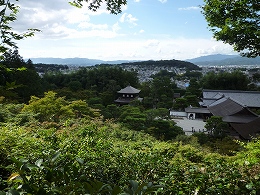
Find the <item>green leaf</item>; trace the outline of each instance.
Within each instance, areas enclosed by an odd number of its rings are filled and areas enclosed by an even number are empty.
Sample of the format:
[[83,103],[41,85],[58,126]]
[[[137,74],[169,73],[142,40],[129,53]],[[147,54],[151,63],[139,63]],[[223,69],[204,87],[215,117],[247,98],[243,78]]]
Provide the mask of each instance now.
[[77,157],[76,160],[78,163],[83,164],[84,164],[84,160],[80,158]]
[[59,157],[61,153],[59,152],[55,153],[52,157],[51,162],[53,162]]
[[13,189],[9,190],[6,194],[7,195],[19,195],[21,194],[17,191]]
[[38,159],[35,163],[36,166],[41,167],[42,163],[43,163],[43,159]]

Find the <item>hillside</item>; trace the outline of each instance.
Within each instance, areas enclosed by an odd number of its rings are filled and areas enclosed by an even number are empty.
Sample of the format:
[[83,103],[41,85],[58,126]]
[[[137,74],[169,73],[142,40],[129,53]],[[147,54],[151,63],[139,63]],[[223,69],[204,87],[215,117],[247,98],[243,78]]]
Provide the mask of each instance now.
[[254,58],[249,58],[243,57],[236,55],[226,55],[218,54],[214,55],[202,56],[197,58],[186,60],[193,63],[197,65],[205,66],[209,66],[228,65],[260,65],[260,57]]
[[151,60],[147,61],[136,62],[122,63],[117,65],[124,66],[136,66],[140,68],[141,67],[154,67],[171,68],[171,67],[178,68],[185,68],[189,70],[199,70],[200,68],[196,65],[190,62],[178,60],[174,60],[175,59],[171,60],[165,60],[155,61]]

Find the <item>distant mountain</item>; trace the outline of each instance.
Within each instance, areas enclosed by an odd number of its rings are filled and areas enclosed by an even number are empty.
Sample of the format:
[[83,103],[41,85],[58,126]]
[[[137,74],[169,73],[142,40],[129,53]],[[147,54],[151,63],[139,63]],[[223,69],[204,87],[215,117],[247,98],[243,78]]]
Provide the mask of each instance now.
[[227,55],[217,54],[213,54],[215,55],[211,55],[203,56],[191,59],[185,60],[193,63],[201,62],[210,61],[217,61],[233,58],[239,56],[237,55]]
[[229,55],[215,54],[217,55],[212,55],[197,57],[199,58],[189,59],[185,61],[191,62],[197,65],[208,66],[228,65],[260,65],[260,57],[254,58],[240,57],[242,56],[236,55]]
[[[250,58],[242,57],[238,55],[227,55],[218,54],[214,55],[202,56],[197,58],[185,60],[185,61],[190,62],[196,65],[203,66],[207,66],[228,65],[260,65],[260,57],[254,58]],[[35,64],[40,64],[38,63],[47,64],[67,65],[88,66],[93,66],[99,64],[119,64],[126,63],[139,62],[137,61],[120,60],[110,61],[106,61],[97,59],[79,58],[30,58],[33,62]]]
[[91,66],[99,64],[118,64],[122,63],[131,62],[126,60],[106,61],[96,59],[80,58],[30,58],[34,64],[38,64],[42,63],[43,64],[52,64],[65,65],[69,65],[86,66]]

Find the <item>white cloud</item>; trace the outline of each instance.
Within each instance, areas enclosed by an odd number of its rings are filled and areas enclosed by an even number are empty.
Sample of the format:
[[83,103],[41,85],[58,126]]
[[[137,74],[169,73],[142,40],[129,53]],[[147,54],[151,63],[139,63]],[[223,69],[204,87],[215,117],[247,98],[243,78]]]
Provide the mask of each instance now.
[[119,20],[120,22],[124,23],[125,21],[125,20],[127,13],[126,13],[122,14],[122,15]]
[[152,47],[156,47],[160,44],[159,40],[154,39],[150,39],[150,40],[145,41],[144,46],[146,48]]
[[200,10],[202,8],[195,6],[190,6],[192,7],[178,8],[178,10],[183,11],[197,10]]
[[[33,56],[42,57],[82,57],[107,60],[118,60],[122,59],[127,60],[147,60],[151,59],[155,60],[168,59],[175,59],[182,60],[194,58],[199,56],[219,53],[222,54],[235,54],[231,46],[223,44],[223,43],[208,39],[186,39],[182,38],[174,39],[150,39],[148,40],[132,39],[132,37],[127,37],[123,40],[118,38],[118,34],[108,30],[98,31],[92,30],[94,31],[85,31],[72,33],[69,40],[62,42],[62,43],[50,40],[47,40],[43,43],[45,50],[36,48],[35,44],[41,40],[29,41],[29,39],[22,41],[19,46],[21,49],[21,55],[28,59]],[[85,37],[92,37],[91,40],[85,38]],[[57,28],[57,30],[63,30],[58,28]],[[94,35],[98,38],[93,37]],[[96,41],[101,39],[101,41]],[[82,36],[84,39],[81,39]]]
[[84,29],[100,29],[101,30],[108,29],[108,25],[106,24],[96,24],[98,25],[87,22],[83,22],[79,24],[78,27]]
[[113,32],[116,32],[120,30],[121,28],[119,25],[118,21],[117,23],[115,23],[112,27]]
[[133,14],[128,14],[127,17],[127,21],[132,24],[136,25],[136,21],[139,20],[131,15]]
[[138,19],[132,16],[134,15],[130,14],[124,13],[120,18],[119,20],[121,23],[128,22],[128,23],[133,25],[137,25],[136,22],[137,20],[138,22]]
[[166,0],[157,0],[160,1],[162,3],[166,3],[168,1]]
[[[115,32],[121,27],[114,25],[110,26],[104,23],[93,23],[90,18],[95,16],[92,15],[108,14],[105,4],[102,4],[99,10],[96,12],[89,11],[85,4],[81,9],[72,6],[67,2],[63,0],[56,0],[55,3],[51,0],[38,1],[32,0],[24,0],[19,2],[20,8],[18,19],[13,26],[16,31],[21,32],[25,31],[28,28],[36,28],[41,30],[41,33],[36,33],[35,39],[56,39],[60,38],[62,39],[69,38],[77,36],[82,37],[98,37],[109,38],[119,36],[121,36]],[[122,7],[125,9],[127,7]],[[128,19],[126,20],[132,21]]]
[[134,2],[140,2],[140,0],[134,0]]
[[[120,16],[109,15],[103,4],[98,12],[92,12],[88,10],[86,5],[80,9],[71,6],[64,0],[48,0],[41,1],[31,0],[24,0],[19,2],[21,9],[18,17],[18,21],[14,23],[14,28],[20,32],[28,28],[37,28],[43,31],[40,33],[36,33],[35,37],[18,42],[19,52],[25,57],[78,57],[97,58],[107,60],[129,59],[142,60],[155,59],[153,60],[164,59],[187,59],[197,57],[203,54],[223,53],[228,54],[234,53],[232,47],[216,41],[208,39],[199,39],[169,38],[174,35],[167,36],[155,35],[148,37],[150,32],[148,25],[143,29],[131,30],[130,28],[140,23],[134,14],[124,13]],[[197,7],[189,7],[185,8],[179,8],[179,10],[195,10],[200,9]],[[166,0],[160,0],[161,3],[166,3]],[[126,10],[128,6],[123,6],[122,9]],[[119,34],[124,31],[130,34]],[[99,15],[95,19],[93,15]],[[140,2],[140,0],[135,0],[135,2]],[[105,19],[101,17],[105,15]]]

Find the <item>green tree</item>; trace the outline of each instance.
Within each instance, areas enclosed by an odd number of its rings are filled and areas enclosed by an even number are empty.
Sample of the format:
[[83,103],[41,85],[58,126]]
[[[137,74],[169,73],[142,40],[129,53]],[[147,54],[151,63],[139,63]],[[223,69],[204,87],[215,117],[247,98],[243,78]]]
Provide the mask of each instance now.
[[146,115],[143,113],[141,111],[138,107],[135,107],[126,105],[126,106],[121,107],[121,114],[119,117],[119,121],[122,122],[131,129],[137,130],[141,130],[145,129],[146,119]]
[[185,134],[181,127],[176,126],[174,122],[172,121],[159,119],[157,120],[153,120],[150,126],[146,131],[147,132],[154,136],[158,139],[165,140],[171,140],[177,138],[175,137],[179,135],[183,135]]
[[78,90],[82,89],[82,85],[80,81],[72,81],[68,84],[70,89],[74,92],[78,91]]
[[188,93],[189,91],[192,95],[196,95],[198,98],[201,94],[201,91],[199,83],[197,80],[198,79],[192,78],[191,77],[189,84],[189,85],[186,89]]
[[168,77],[164,77],[156,77],[152,80],[147,82],[141,83],[140,90],[141,88],[140,97],[143,97],[142,105],[147,109],[156,108],[165,108],[169,109],[172,108],[173,104],[173,94],[175,93],[179,93],[184,96],[185,90],[179,89],[177,89],[177,87],[174,81]]
[[0,27],[1,31],[0,52],[0,59],[2,58],[2,54],[8,51],[8,49],[14,48],[16,49],[17,47],[15,41],[23,39],[27,37],[33,36],[35,31],[39,31],[36,29],[28,29],[28,31],[20,34],[15,32],[11,26],[12,22],[16,21],[17,17],[17,14],[19,10],[19,6],[15,5],[12,1],[8,0],[1,0],[0,3],[0,10],[1,8],[0,15]]
[[187,104],[193,106],[194,107],[198,107],[199,106],[198,99],[196,95],[188,95],[186,96],[185,97],[186,101],[187,99]]
[[259,0],[241,0],[237,1],[231,0],[204,0],[205,4],[202,8],[203,9],[203,13],[214,36],[218,40],[220,40],[233,46],[234,50],[239,51],[244,56],[251,57],[255,57],[260,55],[260,34],[259,25],[260,11]]
[[39,95],[43,93],[41,79],[34,67],[32,62],[30,61],[25,62],[19,54],[18,50],[9,50],[3,54],[3,58],[1,62],[2,65],[5,66],[7,71],[0,71],[0,84],[2,93],[7,99],[12,100],[18,100],[24,103],[29,101],[31,95]]
[[169,114],[170,114],[168,109],[164,108],[160,108],[156,109],[149,109],[144,112],[146,115],[147,119],[146,119],[148,124],[152,123],[153,120],[158,119],[168,119],[170,118]]
[[46,92],[44,97],[43,98],[39,98],[35,96],[32,96],[30,102],[29,100],[29,104],[24,106],[23,111],[30,112],[31,112],[39,115],[37,117],[41,122],[46,121],[58,121],[62,118],[64,117],[73,116],[73,112],[68,106],[68,102],[65,101],[64,97],[56,97],[56,93],[49,91],[50,92]]
[[246,90],[248,89],[248,85],[250,82],[248,78],[245,74],[240,71],[234,71],[230,73],[228,72],[221,72],[217,74],[213,72],[210,72],[203,76],[203,77],[200,81],[200,83],[203,88],[210,89],[229,90]]
[[102,113],[105,119],[110,118],[114,119],[118,119],[119,115],[119,108],[118,106],[114,104],[109,104],[111,105],[107,105],[105,111],[104,109],[104,113]]
[[174,103],[173,106],[174,109],[184,111],[187,106],[189,105],[186,98],[177,98]]
[[222,121],[222,117],[217,116],[213,116],[207,120],[206,123],[205,127],[209,133],[215,137],[217,137],[221,138],[225,136],[226,134],[227,136],[228,128],[229,128],[227,123]]

